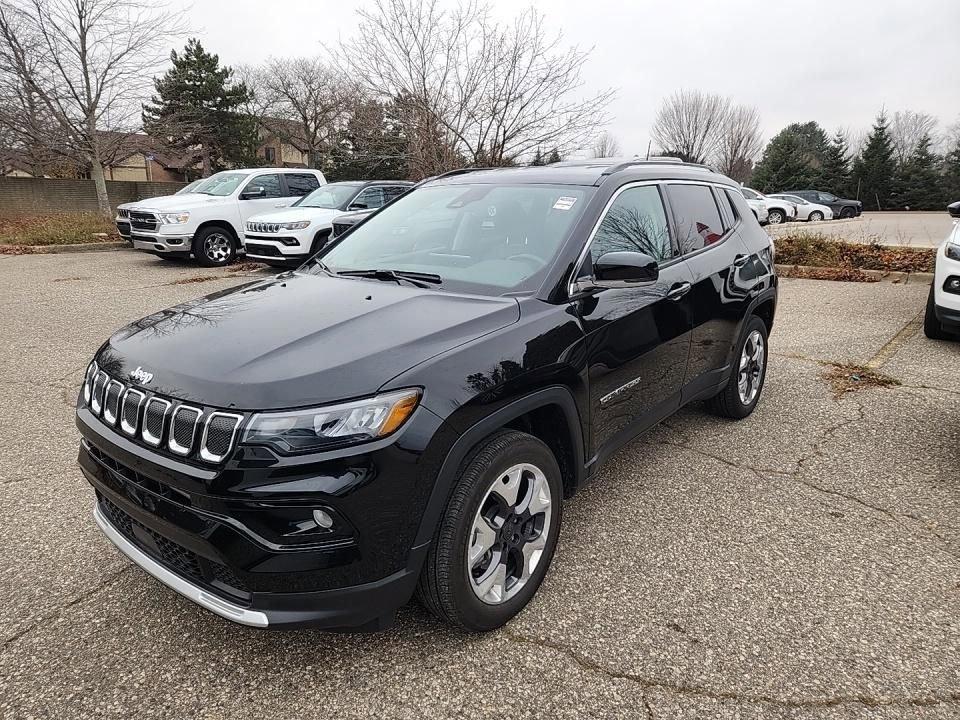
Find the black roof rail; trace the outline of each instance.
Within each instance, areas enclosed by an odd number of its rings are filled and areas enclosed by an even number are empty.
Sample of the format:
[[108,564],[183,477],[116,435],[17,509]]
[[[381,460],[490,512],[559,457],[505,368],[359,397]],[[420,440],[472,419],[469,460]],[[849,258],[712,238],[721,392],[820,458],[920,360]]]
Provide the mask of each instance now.
[[449,171],[425,178],[415,184],[417,186],[436,180],[448,177],[465,174],[476,171],[493,169],[495,168],[484,167],[480,167],[470,166],[472,167],[461,168]]
[[700,169],[714,172],[713,168],[704,164],[686,162],[679,158],[669,157],[652,157],[648,159],[636,159],[619,163],[608,167],[604,170],[598,183],[606,176],[616,173],[634,166],[651,165],[678,165],[688,168]]

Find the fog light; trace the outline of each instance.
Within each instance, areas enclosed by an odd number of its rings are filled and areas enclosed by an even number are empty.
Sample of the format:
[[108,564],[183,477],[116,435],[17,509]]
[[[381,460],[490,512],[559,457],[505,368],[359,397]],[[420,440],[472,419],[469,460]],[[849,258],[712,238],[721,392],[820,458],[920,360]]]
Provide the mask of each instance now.
[[960,294],[960,277],[956,276],[950,276],[946,281],[943,288],[945,292],[956,294]]
[[334,522],[331,516],[323,510],[319,509],[315,509],[313,512],[313,519],[319,528],[327,530],[333,527]]

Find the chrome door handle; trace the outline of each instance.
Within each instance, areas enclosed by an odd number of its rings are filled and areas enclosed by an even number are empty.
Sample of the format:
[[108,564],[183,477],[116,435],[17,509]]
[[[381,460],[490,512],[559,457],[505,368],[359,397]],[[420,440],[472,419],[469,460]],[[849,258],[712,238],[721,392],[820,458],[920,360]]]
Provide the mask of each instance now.
[[681,282],[673,285],[667,294],[667,298],[675,301],[680,299],[686,295],[692,288],[691,282]]

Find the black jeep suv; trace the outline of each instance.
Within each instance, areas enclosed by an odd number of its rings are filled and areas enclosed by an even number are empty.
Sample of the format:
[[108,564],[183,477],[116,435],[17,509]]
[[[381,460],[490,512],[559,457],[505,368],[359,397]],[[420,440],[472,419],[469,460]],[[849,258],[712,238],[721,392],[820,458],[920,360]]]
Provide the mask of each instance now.
[[78,462],[96,492],[95,519],[113,543],[145,570],[210,611],[243,624],[266,627],[382,628],[415,593],[435,614],[474,632],[499,627],[528,603],[547,572],[558,538],[563,504],[617,448],[688,403],[704,399],[719,415],[742,419],[754,410],[763,386],[777,293],[772,246],[733,181],[700,166],[647,161],[612,164],[598,161],[533,168],[459,171],[427,181],[339,237],[302,268],[155,313],[122,329],[100,348],[86,374],[76,413],[82,440]]

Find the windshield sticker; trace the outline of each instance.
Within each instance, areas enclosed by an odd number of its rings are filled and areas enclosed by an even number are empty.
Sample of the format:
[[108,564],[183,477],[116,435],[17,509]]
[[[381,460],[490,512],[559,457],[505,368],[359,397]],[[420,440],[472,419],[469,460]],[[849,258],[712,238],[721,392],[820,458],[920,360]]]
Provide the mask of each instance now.
[[567,197],[563,196],[558,198],[553,207],[554,210],[563,210],[565,211],[571,209],[578,199],[575,197]]

